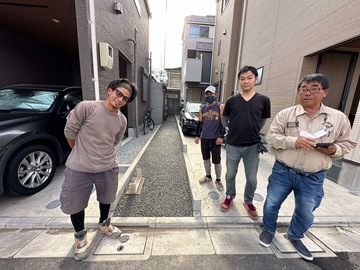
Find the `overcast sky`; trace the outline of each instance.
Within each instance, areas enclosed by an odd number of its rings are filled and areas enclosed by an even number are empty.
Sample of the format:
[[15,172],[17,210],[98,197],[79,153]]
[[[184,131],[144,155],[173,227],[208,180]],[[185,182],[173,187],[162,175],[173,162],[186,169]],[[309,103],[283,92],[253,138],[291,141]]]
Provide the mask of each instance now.
[[[216,5],[215,0],[148,0],[152,17],[150,20],[150,51],[152,54],[152,69],[158,69],[181,67],[181,43],[184,20],[185,16],[194,15],[199,15],[203,16],[208,15],[215,15],[216,11]],[[167,3],[167,12],[166,9],[166,1]]]

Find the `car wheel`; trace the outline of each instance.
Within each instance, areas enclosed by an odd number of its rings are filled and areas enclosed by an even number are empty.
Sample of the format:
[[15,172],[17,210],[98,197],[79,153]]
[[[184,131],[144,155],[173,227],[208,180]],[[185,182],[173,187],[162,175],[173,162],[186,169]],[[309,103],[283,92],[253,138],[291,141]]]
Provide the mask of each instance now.
[[6,180],[6,193],[12,195],[31,195],[36,193],[44,188],[49,184],[53,177],[55,172],[57,163],[55,154],[47,147],[43,145],[34,145],[25,148],[16,153],[13,159],[9,162]]

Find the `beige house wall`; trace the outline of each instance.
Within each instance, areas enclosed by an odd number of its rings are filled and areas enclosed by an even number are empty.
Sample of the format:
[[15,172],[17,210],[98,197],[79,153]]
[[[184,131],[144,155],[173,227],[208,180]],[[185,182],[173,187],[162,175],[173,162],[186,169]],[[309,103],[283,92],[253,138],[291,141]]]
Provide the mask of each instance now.
[[[212,80],[213,84],[220,80],[220,75],[223,75],[223,94],[220,101],[226,101],[237,89],[237,83],[236,74],[241,66],[250,65],[258,68],[263,67],[262,82],[256,86],[256,91],[265,94],[271,99],[272,115],[261,132],[266,133],[274,116],[282,109],[297,104],[297,84],[302,77],[308,74],[323,70],[330,80],[330,95],[324,103],[334,101],[334,96],[330,99],[332,92],[347,94],[344,107],[342,102],[341,107],[349,118],[355,116],[352,128],[353,139],[358,145],[355,150],[345,156],[340,169],[336,169],[337,164],[333,165],[335,173],[340,171],[338,181],[352,191],[360,193],[360,135],[360,104],[358,107],[360,92],[360,55],[360,5],[358,0],[249,0],[230,0],[228,5],[222,14],[222,1],[217,1],[217,5]],[[221,39],[221,52],[218,56],[218,44]],[[219,72],[223,62],[223,73]],[[228,30],[226,35],[222,35],[224,30]]]
[[180,91],[182,82],[181,79],[181,67],[177,67],[179,68],[165,69],[167,73],[168,77],[167,86],[167,88],[174,89],[179,89]]
[[[272,105],[272,118],[267,123],[263,130],[265,134],[274,116],[281,110],[297,103],[297,97],[296,90],[298,82],[304,75],[316,72],[320,53],[332,50],[360,53],[360,42],[352,42],[360,39],[360,3],[356,0],[351,1],[339,0],[305,0],[301,1],[293,0],[274,0],[264,1],[247,1],[245,27],[240,66],[247,65],[258,67],[264,66],[262,84],[255,87],[257,91],[270,97]],[[340,181],[346,182],[346,186],[351,190],[360,192],[360,182],[357,178],[360,174],[360,167],[355,164],[360,164],[360,105],[357,109],[352,129],[353,140],[358,144],[355,150],[345,156],[345,162],[342,170],[339,177]],[[359,91],[360,63],[358,55],[350,82],[349,92],[344,110],[345,115],[355,114],[355,109],[351,110],[355,93]],[[336,89],[334,82],[332,87],[330,78],[330,91],[343,91],[343,89]],[[337,67],[335,63],[330,73],[337,74]]]
[[[212,60],[212,53],[215,30],[215,16],[211,15],[203,16],[191,15],[185,17],[182,39],[182,57],[181,76],[182,80],[181,91],[181,98],[184,102],[191,101],[201,101],[203,98],[203,91],[211,82],[211,71],[212,67],[205,65]],[[209,38],[199,37],[193,37],[189,36],[189,30],[191,25],[208,26],[209,28]],[[204,60],[199,57],[195,58],[188,58],[188,50],[196,50],[197,55],[203,51],[210,56]],[[207,81],[200,81],[205,77]],[[197,71],[199,73],[195,76]]]
[[355,162],[360,163],[360,102],[359,102],[356,115],[355,118],[354,124],[352,128],[352,133],[351,133],[353,140],[357,142],[358,144],[355,150],[349,153],[346,157],[346,158]]
[[[285,107],[293,105],[296,101],[296,90],[297,83],[304,74],[315,72],[317,56],[305,57],[336,46],[360,35],[360,19],[359,15],[360,7],[358,1],[319,0],[291,1],[272,0],[270,1],[248,1],[241,65],[252,65],[257,67],[264,66],[262,84],[256,87],[257,91],[268,95],[272,101],[272,116]],[[359,75],[357,66],[354,76],[349,98],[354,93]]]
[[[219,1],[217,6],[216,17],[215,40],[213,53],[212,84],[217,83],[222,79],[221,94],[219,100],[225,102],[237,86],[236,72],[239,58],[238,57],[240,30],[239,26],[241,23],[243,1],[230,1],[223,13],[221,11],[221,1]],[[221,47],[219,51],[219,41],[221,41]]]

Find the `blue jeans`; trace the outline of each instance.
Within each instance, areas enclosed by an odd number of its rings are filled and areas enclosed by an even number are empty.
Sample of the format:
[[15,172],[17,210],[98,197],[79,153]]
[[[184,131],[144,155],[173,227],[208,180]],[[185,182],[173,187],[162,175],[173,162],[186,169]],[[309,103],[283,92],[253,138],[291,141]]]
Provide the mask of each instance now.
[[226,145],[226,165],[227,169],[225,177],[226,181],[226,194],[232,196],[230,197],[235,198],[236,194],[235,176],[237,175],[239,163],[243,157],[243,160],[246,178],[246,184],[244,194],[244,201],[249,204],[252,204],[253,199],[254,195],[257,185],[257,175],[259,163],[259,153],[258,144],[255,145],[243,147],[234,146],[230,145]]
[[314,217],[313,212],[320,204],[324,195],[323,184],[325,176],[325,171],[321,171],[316,173],[299,173],[289,168],[277,161],[276,160],[272,170],[272,174],[269,176],[267,190],[267,195],[263,210],[263,217],[264,229],[274,235],[276,230],[276,226],[279,210],[283,202],[293,190],[295,199],[295,208],[287,231],[288,237],[294,240],[298,240],[304,237],[304,233],[308,230],[313,223]]

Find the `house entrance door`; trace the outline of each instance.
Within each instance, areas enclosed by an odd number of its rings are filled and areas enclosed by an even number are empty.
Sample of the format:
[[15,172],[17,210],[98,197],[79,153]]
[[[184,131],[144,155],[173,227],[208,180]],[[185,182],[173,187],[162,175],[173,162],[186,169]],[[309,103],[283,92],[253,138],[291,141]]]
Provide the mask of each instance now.
[[355,53],[349,52],[336,51],[330,52],[320,53],[318,63],[317,72],[326,75],[330,82],[330,88],[331,94],[326,97],[323,101],[324,104],[328,106],[339,110],[344,112],[347,101],[348,95],[350,90],[350,86],[355,65],[356,57]]

